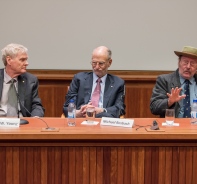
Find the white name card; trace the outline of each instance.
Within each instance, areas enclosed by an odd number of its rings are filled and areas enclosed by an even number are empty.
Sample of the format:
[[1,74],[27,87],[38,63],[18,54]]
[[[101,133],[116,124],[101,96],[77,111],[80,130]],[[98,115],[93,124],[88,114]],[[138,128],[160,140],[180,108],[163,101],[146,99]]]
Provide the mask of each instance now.
[[9,128],[15,128],[19,127],[20,123],[20,119],[18,118],[0,118],[0,128],[4,127]]
[[131,128],[133,126],[134,120],[132,119],[126,119],[116,118],[112,118],[102,117],[100,125],[101,123],[101,125],[114,126],[127,127]]

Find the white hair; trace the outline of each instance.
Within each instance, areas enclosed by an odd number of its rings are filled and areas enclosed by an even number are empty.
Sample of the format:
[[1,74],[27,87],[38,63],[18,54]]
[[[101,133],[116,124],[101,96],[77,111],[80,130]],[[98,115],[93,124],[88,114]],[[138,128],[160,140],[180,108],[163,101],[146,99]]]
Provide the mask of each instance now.
[[12,43],[8,45],[1,50],[2,54],[2,60],[5,66],[7,65],[7,62],[6,57],[9,56],[12,58],[16,57],[18,53],[27,53],[28,49],[22,45],[18,44],[17,44]]

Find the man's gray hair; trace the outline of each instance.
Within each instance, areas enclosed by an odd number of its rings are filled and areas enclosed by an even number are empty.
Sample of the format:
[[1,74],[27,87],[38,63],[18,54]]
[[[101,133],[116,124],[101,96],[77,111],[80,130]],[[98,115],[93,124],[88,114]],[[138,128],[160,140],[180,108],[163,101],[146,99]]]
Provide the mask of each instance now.
[[109,49],[107,50],[108,52],[108,59],[111,59],[112,53],[113,52]]
[[2,60],[5,66],[7,65],[7,62],[6,57],[9,56],[12,58],[16,57],[18,54],[19,53],[27,53],[28,49],[22,45],[18,44],[10,43],[12,44],[9,44],[1,50],[2,54]]

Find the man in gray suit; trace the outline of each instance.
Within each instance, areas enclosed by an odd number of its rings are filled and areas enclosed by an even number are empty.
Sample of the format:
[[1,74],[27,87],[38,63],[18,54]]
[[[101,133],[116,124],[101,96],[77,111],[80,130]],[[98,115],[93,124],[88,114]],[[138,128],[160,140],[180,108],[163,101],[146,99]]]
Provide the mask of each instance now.
[[13,116],[20,116],[27,117],[36,116],[43,117],[44,115],[44,109],[41,103],[41,101],[38,95],[38,80],[35,76],[31,74],[26,72],[26,68],[28,65],[28,61],[27,48],[21,45],[17,44],[10,44],[3,48],[2,51],[2,59],[5,66],[5,68],[4,69],[0,69],[0,95],[1,99],[0,104],[0,116],[8,116],[9,112],[8,96],[11,83],[12,79],[14,82],[14,89],[16,89],[15,94],[18,97],[14,98],[17,99],[20,105],[17,105],[17,101],[16,103],[16,107],[15,112]]
[[197,77],[196,73],[197,67],[197,48],[196,48],[189,46],[185,46],[181,52],[177,51],[174,51],[177,56],[179,57],[178,60],[178,68],[175,72],[158,76],[156,83],[153,89],[152,96],[150,100],[150,108],[151,112],[155,115],[160,115],[160,117],[165,117],[165,110],[168,109],[175,109],[175,117],[178,118],[189,117],[190,115],[190,106],[187,108],[189,116],[185,115],[185,107],[184,102],[187,97],[186,96],[186,90],[182,90],[186,88],[186,82],[187,80],[189,84],[188,97],[188,101],[187,103],[191,104],[193,103],[193,99],[197,99]]
[[[117,118],[125,114],[124,94],[125,86],[124,80],[118,77],[113,75],[107,74],[108,68],[112,65],[111,50],[104,46],[101,46],[93,50],[92,57],[91,65],[92,65],[93,72],[81,72],[75,75],[70,85],[69,90],[66,96],[66,101],[63,107],[63,111],[65,116],[67,116],[67,109],[70,99],[74,99],[76,106],[76,117],[85,117],[86,108],[88,104],[95,106],[95,108],[97,118],[106,117],[112,117]],[[100,83],[101,87],[99,99],[98,106],[96,106],[94,104],[92,100],[92,95],[97,84],[97,79],[99,79],[103,82]]]

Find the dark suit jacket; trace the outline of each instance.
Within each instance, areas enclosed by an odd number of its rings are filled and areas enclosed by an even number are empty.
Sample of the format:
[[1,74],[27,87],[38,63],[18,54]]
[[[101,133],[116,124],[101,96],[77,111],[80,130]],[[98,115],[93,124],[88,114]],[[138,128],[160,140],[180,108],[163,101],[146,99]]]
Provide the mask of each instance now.
[[[97,118],[106,117],[118,117],[121,115],[125,114],[124,93],[125,86],[124,84],[124,80],[116,76],[108,74],[106,80],[104,92],[103,102],[103,106],[107,111],[108,112],[103,112],[96,115]],[[67,115],[67,109],[70,99],[74,99],[76,105],[76,109],[78,109],[79,110],[81,106],[88,103],[91,97],[92,88],[93,82],[93,72],[81,72],[77,74],[76,74],[73,79],[70,85],[69,90],[65,98],[67,100],[66,101],[63,107],[63,111],[65,115],[66,117]]]
[[[43,117],[44,115],[44,109],[41,103],[41,101],[38,95],[38,80],[35,76],[31,74],[26,72],[27,73],[22,74],[18,76],[18,90],[20,106],[22,115],[25,117],[36,116]],[[3,84],[4,80],[4,69],[0,69],[0,99],[2,95]],[[31,114],[31,115],[24,109],[26,108]]]
[[[152,96],[150,100],[150,108],[151,112],[155,115],[160,115],[160,117],[165,117],[165,110],[169,108],[168,106],[168,98],[167,93],[171,93],[171,89],[174,88],[178,87],[179,88],[181,87],[178,69],[174,72],[169,74],[164,74],[157,77],[156,83],[153,89]],[[175,117],[179,117],[178,116],[180,109],[181,106],[180,101],[175,103],[170,107],[170,109],[175,109]],[[194,75],[194,77],[197,84],[197,75]]]

